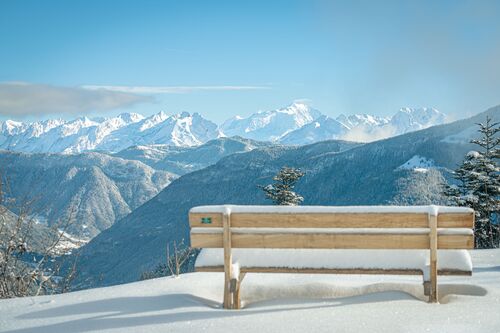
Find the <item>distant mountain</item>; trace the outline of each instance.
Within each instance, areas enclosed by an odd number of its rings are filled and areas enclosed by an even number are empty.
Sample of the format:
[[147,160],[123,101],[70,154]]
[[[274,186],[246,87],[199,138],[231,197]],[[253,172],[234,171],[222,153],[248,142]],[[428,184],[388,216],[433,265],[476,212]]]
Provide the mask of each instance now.
[[262,142],[236,137],[228,138],[222,137],[217,139],[211,140],[206,143],[199,146],[189,147],[179,147],[167,145],[132,146],[113,155],[129,160],[138,160],[150,166],[155,169],[167,171],[177,175],[181,175],[204,168],[216,163],[222,158],[232,154],[250,151],[257,148],[262,148],[274,145],[268,142]]
[[340,122],[350,129],[357,127],[375,127],[382,126],[386,124],[390,121],[391,117],[379,117],[371,115],[365,114],[359,114],[347,115],[342,114],[335,119]]
[[179,147],[164,145],[134,146],[113,155],[95,152],[91,152],[73,155],[61,154],[35,154],[0,151],[0,175],[9,189],[8,195],[19,203],[30,202],[30,209],[42,223],[53,224],[60,220],[65,220],[71,216],[75,222],[68,231],[75,236],[86,238],[91,238],[154,196],[174,179],[184,174],[210,166],[226,156],[237,153],[246,152],[258,148],[273,146],[273,144],[235,137],[215,139],[197,147]]
[[299,102],[295,102],[285,108],[268,111],[261,111],[245,118],[237,116],[228,120],[221,125],[220,130],[227,136],[239,136],[261,141],[277,141],[288,133],[309,123],[320,116],[320,112],[308,106],[307,104]]
[[101,151],[111,153],[116,153],[133,146],[166,145],[177,147],[187,147],[198,146],[216,138],[237,136],[258,141],[277,142],[284,144],[302,145],[332,139],[369,142],[445,123],[446,115],[432,108],[402,108],[394,116],[387,118],[364,114],[341,115],[334,119],[324,115],[302,102],[295,102],[287,107],[270,111],[261,111],[246,117],[237,116],[226,121],[220,126],[204,118],[198,113],[190,114],[186,112],[171,115],[161,112],[146,118],[136,113],[125,113],[113,118],[95,118],[91,119],[84,117],[69,121],[59,119],[25,123],[8,120],[0,123],[0,149],[33,153],[46,152],[73,154],[89,151]]
[[191,114],[184,112],[180,114],[169,116],[161,112],[150,117],[117,130],[111,133],[102,140],[94,149],[110,152],[117,152],[135,145],[164,144],[175,146],[196,146],[218,137],[220,134],[217,129],[217,125],[206,119],[197,113]]
[[284,144],[300,145],[313,143],[321,141],[343,138],[351,129],[339,121],[324,115],[322,115],[313,121],[287,134],[278,141]]
[[392,116],[389,123],[395,130],[396,135],[402,134],[408,132],[424,129],[433,126],[437,125],[444,124],[446,120],[446,115],[433,108],[401,108],[396,114]]
[[268,147],[225,157],[216,164],[204,169],[185,175],[174,181],[156,196],[89,242],[80,251],[78,284],[82,287],[116,284],[136,280],[142,272],[164,260],[166,244],[188,238],[189,227],[187,221],[188,210],[193,206],[215,204],[270,204],[257,186],[269,184],[276,173],[283,166],[298,167],[305,171],[305,176],[297,183],[296,191],[305,198],[304,205],[366,205],[387,204],[398,192],[398,181],[412,173],[414,168],[437,167],[441,170],[454,169],[466,153],[473,148],[472,144],[445,140],[474,126],[476,122],[483,122],[487,114],[500,122],[500,106],[471,118],[362,145],[335,141],[327,141],[299,147],[289,146]]
[[28,209],[42,223],[52,224],[71,219],[73,221],[68,231],[76,236],[89,238],[94,236],[111,225],[154,196],[172,181],[176,176],[168,172],[156,170],[138,161],[130,161],[95,152],[76,155],[46,154],[31,154],[0,151],[0,167],[5,195],[16,200],[17,209]]
[[342,114],[335,119],[330,118],[326,116],[322,116],[310,123],[300,128],[289,133],[279,140],[282,143],[299,145],[304,144],[308,144],[325,140],[336,139],[343,139],[352,141],[369,142],[394,136],[403,134],[437,125],[445,124],[446,117],[443,113],[431,108],[420,108],[416,109],[408,108],[403,108],[391,117],[378,117],[366,114],[358,114],[346,116]]
[[108,152],[117,152],[134,145],[163,144],[178,146],[190,146],[199,145],[209,140],[219,136],[217,125],[205,119],[196,112],[192,115],[186,112],[169,116],[161,112],[150,117],[146,118],[138,114],[126,113],[113,118],[99,118],[91,119],[84,117],[70,121],[58,120],[51,120],[35,122],[27,124],[13,121],[0,122],[0,149],[25,152],[50,152],[77,153],[94,150],[100,150]]

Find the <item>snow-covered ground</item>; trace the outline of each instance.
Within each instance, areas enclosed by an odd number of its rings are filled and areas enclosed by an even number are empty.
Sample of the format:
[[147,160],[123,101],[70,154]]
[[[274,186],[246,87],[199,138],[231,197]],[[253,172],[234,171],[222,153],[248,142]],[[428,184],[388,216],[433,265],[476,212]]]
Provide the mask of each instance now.
[[384,276],[266,274],[249,274],[242,283],[243,310],[221,310],[223,273],[197,273],[185,274],[178,278],[164,278],[105,288],[88,290],[61,295],[5,300],[0,300],[0,332],[166,332],[441,332],[500,332],[500,250],[473,250],[472,255],[474,266],[473,277],[440,277],[440,304],[428,304],[424,300],[420,277]]

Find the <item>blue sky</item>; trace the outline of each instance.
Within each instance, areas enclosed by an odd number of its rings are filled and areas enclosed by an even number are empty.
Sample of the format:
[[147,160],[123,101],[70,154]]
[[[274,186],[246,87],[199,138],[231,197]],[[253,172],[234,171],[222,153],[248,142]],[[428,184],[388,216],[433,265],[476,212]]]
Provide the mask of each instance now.
[[500,1],[229,1],[4,1],[0,1],[0,119],[42,119],[56,115],[70,118],[82,115],[115,115],[121,112],[137,112],[147,115],[161,111],[175,113],[183,111],[199,112],[218,123],[237,114],[243,115],[284,106],[298,99],[304,99],[324,113],[333,116],[343,113],[370,113],[378,115],[391,115],[401,107],[434,107],[457,118],[477,113],[500,102]]

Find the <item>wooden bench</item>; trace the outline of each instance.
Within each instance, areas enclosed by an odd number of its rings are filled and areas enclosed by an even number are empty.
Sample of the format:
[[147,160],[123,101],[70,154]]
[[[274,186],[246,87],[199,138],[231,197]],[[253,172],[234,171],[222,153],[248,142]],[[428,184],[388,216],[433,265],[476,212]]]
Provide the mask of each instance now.
[[[225,273],[223,306],[227,309],[237,309],[241,308],[240,287],[245,274],[250,272],[267,273],[384,274],[424,275],[424,293],[429,296],[429,302],[438,302],[437,275],[472,275],[472,266],[467,249],[472,249],[474,244],[473,234],[474,212],[469,208],[425,206],[404,207],[400,206],[354,206],[350,207],[302,206],[241,206],[225,205],[193,207],[189,213],[191,247],[203,249],[197,259],[196,271]],[[279,259],[282,253],[283,264]]]

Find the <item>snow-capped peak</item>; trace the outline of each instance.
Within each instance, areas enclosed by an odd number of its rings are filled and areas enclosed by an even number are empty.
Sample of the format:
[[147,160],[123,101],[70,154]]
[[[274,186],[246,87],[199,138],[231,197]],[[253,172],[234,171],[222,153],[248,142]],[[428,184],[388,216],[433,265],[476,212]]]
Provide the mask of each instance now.
[[189,146],[198,145],[214,138],[236,136],[262,141],[279,141],[283,143],[303,144],[332,139],[342,139],[356,141],[372,141],[444,123],[447,116],[432,108],[401,108],[393,117],[383,117],[366,114],[340,115],[335,119],[325,116],[303,101],[298,100],[285,107],[267,111],[259,111],[247,117],[236,116],[226,121],[219,127],[198,113],[183,112],[170,115],[162,111],[147,117],[134,113],[124,113],[112,118],[89,118],[85,116],[68,121],[60,119],[48,120],[30,123],[24,123],[11,120],[0,122],[0,149],[4,149],[31,152],[54,152],[77,153],[84,151],[97,150],[115,152],[136,145],[163,144],[179,146]]
[[355,114],[347,116],[343,114],[342,114],[335,119],[340,122],[346,126],[351,129],[360,126],[380,126],[385,124],[389,122],[389,118],[380,117],[372,115],[364,114]]
[[403,107],[391,118],[390,123],[395,129],[398,134],[401,134],[410,131],[418,130],[426,128],[432,126],[446,123],[446,115],[433,108],[415,108]]
[[113,152],[121,150],[133,145],[166,144],[181,146],[198,145],[222,135],[215,124],[205,119],[198,113],[191,114],[184,112],[174,115],[169,115],[163,111],[146,118],[138,113],[123,113],[113,118],[90,118],[83,116],[70,121],[66,121],[59,119],[36,122],[29,124],[8,120],[0,123],[0,149],[14,150],[28,152],[50,152],[79,153],[84,151],[99,150]]
[[13,135],[18,134],[22,132],[26,129],[28,125],[21,122],[19,122],[11,120],[7,120],[3,122],[0,122],[0,128],[1,132],[9,135]]
[[123,113],[119,115],[116,117],[122,120],[126,123],[128,124],[133,123],[135,123],[144,119],[144,116],[141,115],[136,113]]
[[325,115],[321,115],[313,121],[289,133],[281,138],[279,142],[286,144],[291,144],[295,145],[306,144],[327,140],[342,138],[349,130],[349,128],[337,120]]
[[305,125],[310,123],[322,114],[303,102],[296,101],[286,107],[269,111],[260,111],[251,115],[247,118],[239,117],[232,118],[222,124],[220,128],[223,133],[228,136],[239,136],[262,141],[276,141],[288,133]]

